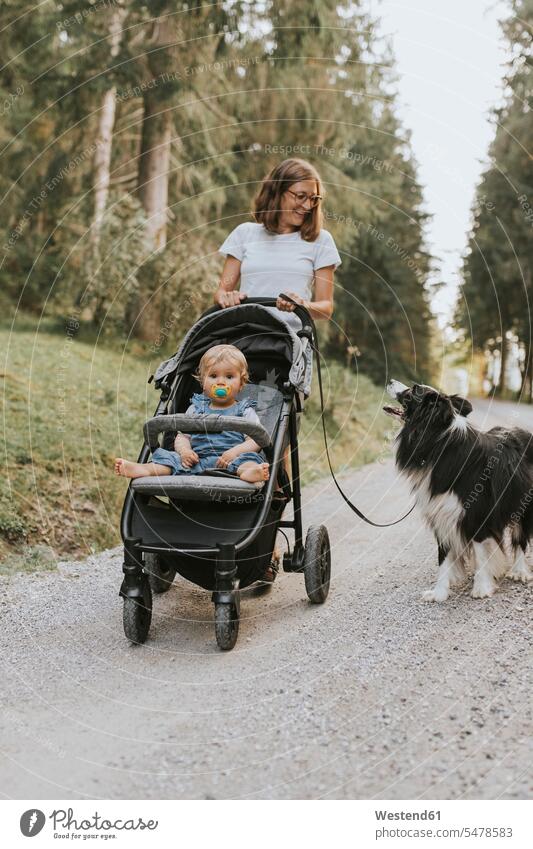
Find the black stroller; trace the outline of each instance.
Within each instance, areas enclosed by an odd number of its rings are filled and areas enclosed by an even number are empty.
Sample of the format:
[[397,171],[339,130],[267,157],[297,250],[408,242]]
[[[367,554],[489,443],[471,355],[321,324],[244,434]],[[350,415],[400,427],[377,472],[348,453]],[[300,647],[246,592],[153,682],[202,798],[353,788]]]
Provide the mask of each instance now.
[[[215,307],[204,313],[185,337],[178,353],[160,365],[155,375],[155,386],[162,394],[154,416],[144,426],[145,441],[138,462],[147,462],[162,433],[164,446],[171,448],[176,431],[209,433],[232,429],[250,435],[262,448],[271,467],[268,481],[254,485],[220,469],[192,476],[145,477],[132,480],[126,496],[121,519],[121,533],[124,544],[124,578],[119,592],[124,601],[123,621],[125,634],[133,643],[145,642],[151,624],[152,594],[167,591],[177,573],[211,592],[215,608],[215,635],[219,647],[226,650],[234,647],[239,630],[240,590],[260,580],[271,561],[278,529],[294,528],[294,546],[283,557],[283,571],[304,573],[306,592],[312,603],[323,603],[328,595],[330,579],[330,545],[325,525],[310,526],[303,545],[298,446],[299,419],[311,384],[313,326],[307,309],[297,305],[295,312],[303,326],[297,334],[268,307],[275,307],[276,299],[248,298],[238,306],[222,309]],[[215,415],[196,417],[183,415],[193,393],[202,390],[193,375],[204,352],[214,344],[234,344],[247,358],[250,380],[239,396],[254,398],[261,427],[241,418]],[[290,443],[292,481],[283,466],[284,451]],[[283,510],[292,499],[294,519],[282,520]]]

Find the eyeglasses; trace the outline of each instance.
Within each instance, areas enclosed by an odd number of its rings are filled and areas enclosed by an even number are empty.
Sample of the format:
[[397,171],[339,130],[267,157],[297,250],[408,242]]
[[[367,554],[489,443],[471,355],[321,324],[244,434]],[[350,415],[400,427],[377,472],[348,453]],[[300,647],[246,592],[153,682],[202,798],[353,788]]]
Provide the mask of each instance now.
[[290,194],[294,196],[298,204],[303,204],[307,200],[309,200],[312,208],[315,208],[322,199],[322,196],[315,194],[309,195],[305,192],[295,192],[287,188],[287,190]]

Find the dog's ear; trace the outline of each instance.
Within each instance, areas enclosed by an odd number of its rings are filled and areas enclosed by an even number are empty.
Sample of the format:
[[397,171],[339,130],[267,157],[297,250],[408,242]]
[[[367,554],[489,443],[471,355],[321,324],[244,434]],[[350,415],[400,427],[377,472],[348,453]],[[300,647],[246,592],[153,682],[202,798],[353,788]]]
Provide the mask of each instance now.
[[455,410],[462,416],[466,417],[472,412],[473,408],[472,404],[466,399],[460,396],[455,394],[450,396],[450,400]]

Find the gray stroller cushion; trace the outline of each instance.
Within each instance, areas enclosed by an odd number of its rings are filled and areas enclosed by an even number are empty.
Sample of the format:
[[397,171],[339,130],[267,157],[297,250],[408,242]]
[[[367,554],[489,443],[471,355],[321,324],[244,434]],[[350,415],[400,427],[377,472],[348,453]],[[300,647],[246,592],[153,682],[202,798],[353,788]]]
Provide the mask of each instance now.
[[241,480],[235,476],[221,477],[213,475],[200,475],[158,476],[138,478],[132,481],[132,488],[138,493],[168,497],[174,499],[210,501],[223,501],[227,503],[246,503],[263,488],[265,482],[251,483]]

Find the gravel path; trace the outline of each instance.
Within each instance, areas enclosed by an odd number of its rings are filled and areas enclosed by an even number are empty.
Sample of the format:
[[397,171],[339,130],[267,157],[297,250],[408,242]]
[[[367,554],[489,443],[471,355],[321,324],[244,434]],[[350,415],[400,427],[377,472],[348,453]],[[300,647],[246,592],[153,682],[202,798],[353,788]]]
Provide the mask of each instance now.
[[[304,523],[326,522],[333,543],[333,582],[328,602],[322,607],[308,605],[301,575],[282,574],[268,595],[244,594],[240,638],[232,653],[220,653],[215,646],[210,595],[179,579],[167,595],[156,599],[151,636],[143,647],[130,646],[123,636],[118,591],[121,575],[121,551],[109,551],[80,563],[61,563],[58,573],[18,576],[1,582],[2,748],[0,791],[5,798],[75,799],[80,798],[530,798],[533,790],[531,729],[532,645],[530,619],[533,590],[504,580],[493,600],[474,601],[464,589],[442,606],[420,601],[421,591],[431,585],[436,565],[435,543],[414,514],[397,527],[381,530],[364,525],[347,509],[329,480],[311,485],[304,490]],[[341,476],[347,493],[379,521],[397,516],[410,501],[389,460]],[[514,405],[493,406],[476,403],[477,421],[489,426],[512,417]],[[527,409],[519,423],[533,427],[533,411]]]

